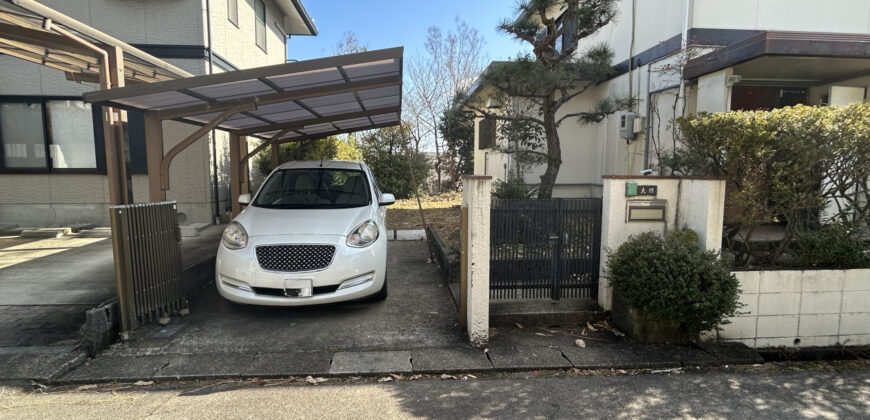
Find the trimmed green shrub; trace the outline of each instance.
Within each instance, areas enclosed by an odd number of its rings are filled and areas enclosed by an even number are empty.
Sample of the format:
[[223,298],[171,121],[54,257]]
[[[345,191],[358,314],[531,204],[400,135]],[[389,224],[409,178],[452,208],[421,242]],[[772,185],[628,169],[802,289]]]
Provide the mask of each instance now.
[[803,267],[822,268],[839,268],[843,269],[862,268],[870,268],[870,252],[866,243],[861,237],[861,231],[856,232],[845,225],[838,225],[834,224],[815,231],[798,232],[792,244],[791,251],[793,255]]
[[[866,195],[870,185],[870,104],[855,104],[847,106],[810,107],[802,105],[768,111],[747,111],[694,115],[677,120],[681,145],[669,158],[663,159],[663,174],[669,169],[684,175],[724,177],[728,180],[724,232],[724,248],[734,254],[737,266],[778,266],[797,231],[815,229],[822,223],[851,224],[867,228],[870,223],[870,202]],[[767,224],[780,224],[788,227],[783,240],[773,244],[750,241],[747,237],[758,227]],[[827,204],[838,204],[825,219],[820,216]]]
[[497,198],[504,199],[528,199],[533,197],[537,192],[538,188],[534,186],[528,186],[522,178],[515,177],[505,181],[498,181],[494,182],[494,186],[491,195]]
[[608,263],[609,282],[635,308],[663,321],[680,323],[681,332],[691,337],[697,337],[701,332],[719,328],[738,312],[739,284],[728,264],[721,260],[717,253],[703,249],[699,245],[697,236],[692,230],[684,229],[663,236],[653,232],[649,232],[634,236],[620,246],[617,251],[611,254]]

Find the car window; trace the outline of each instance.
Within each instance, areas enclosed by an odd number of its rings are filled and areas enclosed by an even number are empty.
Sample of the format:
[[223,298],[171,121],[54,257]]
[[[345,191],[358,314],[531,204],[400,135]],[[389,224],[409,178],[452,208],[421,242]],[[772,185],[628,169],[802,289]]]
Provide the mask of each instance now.
[[352,170],[317,168],[308,169],[290,169],[276,171],[268,178],[254,200],[253,205],[259,207],[293,209],[313,208],[320,209],[361,207],[371,204],[369,187],[365,174],[359,170]]

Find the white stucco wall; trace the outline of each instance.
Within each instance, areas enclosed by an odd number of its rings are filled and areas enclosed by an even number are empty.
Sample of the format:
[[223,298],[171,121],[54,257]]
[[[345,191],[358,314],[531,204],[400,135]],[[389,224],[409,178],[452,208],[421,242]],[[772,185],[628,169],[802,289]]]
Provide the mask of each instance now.
[[697,98],[696,111],[713,113],[730,111],[731,105],[730,88],[726,86],[726,78],[733,74],[733,68],[728,68],[699,77],[697,85]]
[[[650,231],[662,233],[685,227],[697,232],[700,241],[707,249],[716,251],[720,250],[724,211],[725,181],[670,177],[605,177],[602,204],[601,258],[599,275],[598,304],[606,310],[610,310],[612,305],[612,288],[608,282],[607,267],[608,255],[633,236]],[[666,200],[665,222],[627,221],[627,203],[634,201],[643,201],[652,199]],[[625,197],[625,186],[627,182],[636,182],[640,185],[658,185],[658,195],[654,197]]]
[[742,289],[740,300],[745,306],[741,315],[730,319],[731,323],[724,326],[718,334],[720,340],[742,342],[751,347],[799,347],[845,345],[870,345],[870,269],[854,270],[756,271],[735,272]]
[[870,2],[863,0],[829,0],[825,1],[813,0],[693,0],[694,5],[693,10],[692,27],[705,28],[825,32],[844,33],[870,33]]

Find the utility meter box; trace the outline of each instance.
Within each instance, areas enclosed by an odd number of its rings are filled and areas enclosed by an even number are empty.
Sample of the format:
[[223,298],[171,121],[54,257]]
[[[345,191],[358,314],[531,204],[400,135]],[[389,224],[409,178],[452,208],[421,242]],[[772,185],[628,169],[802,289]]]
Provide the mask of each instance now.
[[632,112],[628,112],[620,116],[620,128],[619,126],[620,137],[627,140],[631,140],[635,138],[635,120],[637,117],[636,113]]

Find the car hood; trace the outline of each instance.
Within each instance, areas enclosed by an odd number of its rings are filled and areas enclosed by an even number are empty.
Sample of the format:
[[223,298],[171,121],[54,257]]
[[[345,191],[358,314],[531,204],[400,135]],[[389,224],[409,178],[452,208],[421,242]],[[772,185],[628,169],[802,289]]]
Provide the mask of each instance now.
[[249,206],[235,220],[243,225],[249,236],[292,235],[306,234],[347,236],[353,228],[373,218],[371,206],[345,209],[271,209]]

